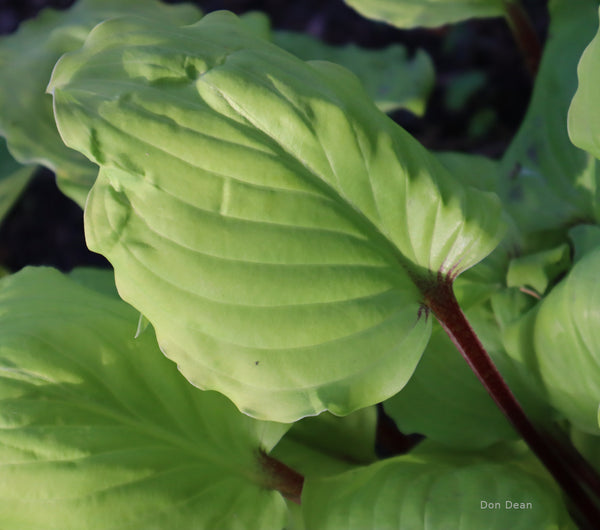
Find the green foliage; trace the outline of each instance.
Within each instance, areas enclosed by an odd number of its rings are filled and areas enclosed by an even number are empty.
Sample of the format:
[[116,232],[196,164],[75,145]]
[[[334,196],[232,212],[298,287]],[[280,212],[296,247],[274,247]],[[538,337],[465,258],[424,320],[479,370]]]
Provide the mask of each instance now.
[[576,427],[591,433],[600,434],[598,422],[598,411],[600,404],[600,351],[598,347],[600,336],[598,300],[600,283],[596,280],[600,266],[600,248],[596,247],[580,259],[567,276],[542,302],[535,325],[534,338],[540,373],[543,379],[553,405],[565,415]]
[[406,47],[397,44],[381,49],[365,49],[352,44],[341,46],[331,46],[308,34],[282,30],[271,30],[269,18],[261,12],[252,11],[240,17],[243,24],[255,35],[273,43],[303,60],[326,60],[346,67],[358,77],[368,95],[383,112],[390,112],[403,107],[420,116],[424,113],[428,97],[434,82],[434,73],[433,64],[426,51],[418,49],[410,59]]
[[[410,528],[439,529],[472,529],[479,528],[503,530],[509,528],[526,530],[534,528],[560,529],[575,529],[563,507],[555,504],[556,493],[550,485],[541,483],[538,477],[523,467],[523,455],[511,454],[488,459],[476,454],[450,454],[425,444],[412,454],[385,460],[370,466],[327,477],[307,480],[303,499],[306,527],[317,530],[361,530],[367,528],[386,530]],[[521,510],[521,502],[530,502],[531,506]]]
[[[285,518],[285,505],[279,494],[268,489],[271,479],[259,463],[257,450],[269,451],[289,427],[281,424],[258,422],[240,414],[221,394],[196,391],[161,353],[151,332],[133,340],[137,314],[122,301],[86,288],[50,269],[28,269],[3,279],[0,288],[0,456],[3,479],[0,484],[0,526],[13,529],[34,528],[55,529],[104,529],[119,526],[135,529],[236,528],[240,520],[253,522],[253,528],[280,528]],[[112,273],[95,271],[97,285]]]
[[9,153],[3,140],[0,140],[0,224],[6,216],[29,182],[35,170],[35,166],[23,166],[15,161]]
[[190,5],[168,6],[155,0],[79,0],[74,7],[65,12],[49,9],[43,11],[38,18],[23,23],[15,34],[0,40],[0,78],[13,80],[10,90],[0,90],[0,132],[7,140],[10,152],[20,162],[26,164],[40,164],[51,169],[56,173],[57,181],[63,192],[82,206],[99,170],[79,153],[66,147],[59,136],[54,120],[51,97],[44,94],[54,65],[63,53],[80,48],[90,30],[99,23],[109,18],[130,14],[178,24],[191,23],[200,17],[200,12]]
[[[264,14],[213,13],[201,19],[196,8],[130,0],[126,2],[82,1],[66,12],[48,11],[0,42],[0,72],[7,81],[0,89],[0,129],[9,147],[0,151],[0,217],[4,217],[39,163],[55,170],[62,190],[84,207],[87,245],[108,258],[115,272],[80,268],[67,275],[45,268],[29,268],[0,280],[0,527],[13,530],[60,529],[384,529],[576,528],[567,511],[586,520],[577,499],[545,459],[546,470],[518,437],[524,431],[509,409],[505,418],[497,408],[505,391],[492,388],[460,336],[481,342],[503,378],[539,431],[551,433],[560,425],[594,466],[600,466],[599,404],[600,232],[598,225],[598,92],[600,64],[596,0],[552,0],[550,33],[527,116],[501,160],[465,153],[431,153],[381,111],[402,107],[423,113],[432,73],[429,60],[421,53],[408,60],[403,47],[374,51],[330,47],[308,36],[272,30]],[[470,17],[502,15],[507,4],[501,0],[411,2],[371,0],[357,6],[365,15],[404,27],[440,25]],[[386,444],[377,402],[404,433],[416,432],[429,438],[407,454],[381,460]],[[548,433],[544,435],[567,474],[574,460]],[[458,353],[455,344],[487,385],[487,392]],[[589,469],[570,476],[578,486],[591,474]]]
[[[421,286],[439,273],[455,275],[482,259],[496,245],[500,228],[498,204],[492,195],[460,186],[419,144],[375,108],[351,73],[329,63],[299,61],[252,35],[232,15],[213,13],[192,26],[170,31],[151,23],[122,19],[107,22],[93,30],[81,52],[64,56],[56,66],[49,88],[53,93],[58,126],[64,141],[101,166],[99,177],[89,197],[85,214],[87,245],[112,261],[121,295],[144,314],[155,328],[162,349],[195,385],[224,392],[246,413],[265,419],[289,422],[327,409],[339,415],[382,401],[402,388],[414,370],[429,335],[429,323],[417,317]],[[365,357],[367,343],[376,353]]]
[[427,98],[433,86],[434,74],[432,62],[423,50],[419,50],[409,59],[407,49],[399,45],[393,45],[381,50],[367,50],[351,44],[341,47],[328,46],[308,35],[294,32],[278,31],[273,34],[273,43],[304,60],[327,60],[344,66],[357,75],[367,93],[382,112],[390,112],[403,107],[418,115],[424,115]]
[[567,133],[567,116],[569,105],[577,87],[576,71],[578,60],[597,28],[597,2],[593,0],[555,1],[550,3],[551,19],[549,35],[529,108],[520,129],[503,158],[497,181],[497,189],[505,207],[514,219],[524,239],[521,252],[544,249],[565,242],[565,228],[581,222],[596,223],[600,214],[598,199],[600,168],[596,159],[572,144]]
[[579,86],[574,96],[569,111],[569,134],[574,144],[589,152],[597,158],[600,158],[600,106],[598,102],[598,86],[600,86],[600,75],[598,65],[600,54],[600,29],[587,47],[581,57],[578,68]]
[[473,17],[491,17],[504,15],[504,0],[366,0],[345,0],[347,4],[355,9],[364,16],[403,28],[409,28],[421,26],[434,27],[456,22]]

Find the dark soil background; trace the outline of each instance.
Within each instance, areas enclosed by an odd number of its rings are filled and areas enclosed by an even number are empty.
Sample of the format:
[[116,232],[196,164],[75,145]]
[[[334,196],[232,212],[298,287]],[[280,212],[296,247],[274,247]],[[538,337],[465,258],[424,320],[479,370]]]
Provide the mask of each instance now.
[[[274,28],[308,32],[331,44],[353,43],[369,48],[380,48],[395,43],[403,44],[412,52],[419,48],[425,49],[434,61],[436,72],[436,86],[430,98],[425,117],[417,117],[406,111],[395,112],[392,117],[430,149],[455,150],[482,154],[493,157],[500,157],[522,120],[531,94],[532,82],[506,23],[503,19],[472,20],[442,28],[401,31],[363,18],[339,0],[199,0],[194,2],[206,12],[225,8],[239,14],[251,10],[262,10],[270,16]],[[40,170],[0,228],[0,265],[14,272],[27,265],[50,265],[65,271],[84,265],[108,266],[104,258],[88,251],[83,240],[82,210],[58,191],[51,172]],[[0,34],[15,32],[20,22],[34,16],[45,7],[66,8],[73,4],[73,0],[0,0]],[[457,82],[474,72],[484,81],[457,110],[448,107],[448,95]],[[547,0],[523,0],[524,5],[542,42],[545,37],[548,21]]]

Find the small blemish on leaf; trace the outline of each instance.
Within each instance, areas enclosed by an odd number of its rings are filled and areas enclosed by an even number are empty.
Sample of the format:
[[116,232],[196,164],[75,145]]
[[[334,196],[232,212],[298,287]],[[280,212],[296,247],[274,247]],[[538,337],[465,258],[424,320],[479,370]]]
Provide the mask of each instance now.
[[256,360],[258,361],[255,361],[255,365],[258,366],[260,361]]

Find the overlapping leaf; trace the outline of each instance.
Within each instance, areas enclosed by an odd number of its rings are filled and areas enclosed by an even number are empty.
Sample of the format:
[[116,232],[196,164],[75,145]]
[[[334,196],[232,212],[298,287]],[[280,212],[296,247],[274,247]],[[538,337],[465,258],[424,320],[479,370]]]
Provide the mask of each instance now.
[[[64,530],[234,528],[280,529],[285,523],[285,502],[279,493],[269,489],[274,479],[261,465],[256,452],[261,448],[269,452],[286,429],[285,425],[259,422],[243,415],[221,394],[196,390],[160,352],[151,332],[134,341],[137,313],[121,301],[86,288],[51,269],[27,269],[0,282],[0,484],[0,528],[23,530],[34,528]],[[102,274],[93,284],[105,283]]]
[[94,29],[82,51],[62,57],[51,81],[58,126],[65,141],[102,166],[86,207],[86,238],[91,248],[107,256],[114,265],[119,293],[153,323],[161,346],[193,384],[224,392],[244,411],[257,417],[289,421],[327,409],[342,415],[394,395],[411,376],[429,336],[429,322],[418,317],[422,289],[442,275],[457,274],[482,259],[495,245],[500,233],[499,206],[495,196],[459,185],[419,144],[375,108],[350,72],[331,63],[303,62],[248,32],[231,13],[213,13],[192,26],[177,28],[129,19],[108,21]]
[[0,133],[7,138],[10,151],[20,163],[44,165],[57,173],[58,183],[63,191],[83,207],[87,193],[93,184],[98,168],[79,153],[67,148],[61,140],[54,122],[51,97],[44,93],[55,63],[63,53],[80,48],[91,28],[102,21],[119,15],[130,14],[183,24],[195,22],[200,16],[200,12],[192,5],[169,6],[154,0],[80,0],[67,11],[45,10],[36,18],[23,23],[15,34],[4,37],[0,40],[0,76],[3,81],[0,87]]
[[600,83],[600,29],[587,47],[581,57],[578,68],[578,76],[579,84],[569,110],[569,131],[570,137],[574,144],[586,150],[600,160],[600,94],[598,90]]
[[[404,389],[384,403],[386,412],[392,417],[401,431],[405,433],[421,433],[431,439],[451,446],[463,448],[480,448],[488,446],[499,441],[515,439],[517,435],[473,373],[440,326],[436,325],[422,359],[413,376]],[[502,360],[502,353],[494,352],[495,361]],[[478,333],[482,330],[481,326],[476,328]]]
[[579,260],[565,279],[558,284],[542,302],[535,324],[534,341],[540,373],[547,389],[552,404],[568,418],[575,426],[589,433],[599,434],[598,412],[600,404],[600,332],[600,282],[598,282],[598,272],[600,268],[600,247],[596,247]]
[[527,471],[516,459],[507,457],[492,461],[473,455],[453,455],[424,451],[419,453],[385,460],[369,466],[330,477],[307,479],[304,486],[302,507],[306,528],[313,530],[363,530],[369,528],[381,530],[410,529],[437,530],[441,529],[464,530],[480,529],[493,530],[517,529],[521,530],[540,529],[574,529],[559,494],[547,477],[543,478]]
[[434,27],[456,22],[473,17],[492,17],[504,15],[504,0],[498,0],[367,0],[345,0],[347,4],[364,16],[403,28],[410,28],[422,26],[429,27]]
[[565,226],[584,221],[592,222],[600,219],[599,185],[600,167],[596,159],[572,144],[567,133],[567,115],[570,103],[577,86],[576,69],[581,54],[597,29],[597,0],[556,0],[550,3],[551,25],[530,105],[522,125],[503,158],[498,180],[498,193],[526,239],[525,246],[533,250],[541,250],[540,243],[546,248],[564,242],[564,232],[553,241],[549,239],[549,232],[563,230]]

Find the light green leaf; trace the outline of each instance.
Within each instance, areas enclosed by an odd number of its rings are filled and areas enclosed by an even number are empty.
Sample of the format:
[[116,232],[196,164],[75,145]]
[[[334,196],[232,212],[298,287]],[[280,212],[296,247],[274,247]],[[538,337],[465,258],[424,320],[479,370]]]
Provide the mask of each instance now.
[[600,247],[600,226],[594,225],[578,225],[569,230],[568,234],[574,248],[573,262],[575,263],[579,261],[584,255],[598,247]]
[[[476,449],[486,447],[499,441],[516,439],[517,435],[474,374],[442,328],[436,323],[422,359],[410,381],[399,393],[384,402],[385,410],[403,433],[420,433],[435,441],[450,446],[466,449]],[[490,317],[479,305],[466,313],[475,330],[496,363],[500,363],[505,378],[511,367],[499,349],[495,322],[485,322]]]
[[530,419],[538,425],[548,425],[552,422],[563,418],[549,403],[548,394],[539,371],[539,363],[535,352],[534,339],[535,324],[539,305],[535,305],[538,299],[515,288],[511,288],[493,294],[491,300],[495,316],[501,329],[500,333],[504,351],[512,361],[512,365],[519,377],[510,382],[511,389],[516,392]]
[[345,0],[347,4],[364,16],[402,28],[410,28],[423,26],[428,27],[434,27],[456,22],[473,17],[495,17],[504,15],[504,0]]
[[[367,407],[344,417],[338,417],[326,412],[314,417],[305,418],[295,423],[274,450],[273,455],[304,475],[330,472],[333,465],[336,472],[347,469],[353,465],[360,465],[370,463],[376,459],[375,448],[375,441],[377,422],[377,412],[376,407]],[[333,459],[334,464],[328,463]]]
[[52,111],[52,98],[44,93],[54,65],[63,53],[80,48],[90,30],[99,22],[120,15],[130,14],[181,24],[195,22],[201,15],[197,8],[189,4],[169,6],[154,0],[79,0],[72,8],[61,11],[46,9],[36,18],[23,23],[15,34],[0,38],[0,77],[3,81],[0,87],[0,133],[7,138],[9,148],[13,156],[20,162],[26,164],[40,164],[53,170],[57,175],[57,183],[63,192],[83,207],[88,193],[95,179],[98,168],[79,153],[66,147],[58,134]]
[[326,410],[342,415],[386,399],[402,388],[413,372],[429,336],[430,322],[418,316],[422,292],[445,275],[453,277],[479,261],[494,248],[502,231],[497,197],[461,186],[414,139],[374,107],[351,72],[331,63],[301,61],[248,32],[233,14],[219,11],[190,26],[179,28],[131,19],[111,20],[95,28],[82,51],[67,55],[57,64],[51,84],[59,128],[65,141],[102,166],[99,177],[89,197],[85,216],[87,245],[108,258],[114,266],[120,295],[149,319],[167,356],[175,360],[186,377],[201,388],[219,389],[251,416],[288,422]]
[[79,267],[72,270],[69,274],[69,278],[98,293],[113,297],[119,299],[114,280],[114,274],[112,270],[108,270],[89,267]]
[[258,449],[271,450],[288,426],[261,422],[242,416],[224,396],[213,392],[202,392],[188,383],[159,351],[152,333],[134,341],[136,312],[121,301],[95,292],[51,269],[26,269],[0,282],[0,509],[0,527],[13,530],[102,530],[120,528],[150,530],[205,528],[245,528],[280,529],[285,524],[286,506],[280,494],[270,489],[274,478],[261,466]]
[[[503,158],[497,182],[498,192],[506,208],[525,237],[525,251],[540,250],[537,242],[544,242],[545,248],[564,242],[566,226],[581,222],[594,222],[600,219],[600,164],[589,154],[573,146],[567,132],[567,112],[577,85],[576,68],[580,55],[596,30],[598,5],[596,0],[554,0],[550,5],[551,25],[530,105],[521,127]],[[562,231],[553,241],[549,241],[549,231]]]
[[600,158],[600,97],[598,89],[600,85],[600,29],[589,44],[582,55],[577,68],[579,84],[570,106],[568,120],[569,135],[574,144],[590,153],[597,158]]
[[2,222],[24,190],[31,179],[36,169],[35,165],[24,166],[16,162],[7,150],[5,141],[0,139],[0,223]]
[[543,295],[552,284],[560,275],[565,273],[571,266],[570,247],[565,243],[554,248],[514,258],[509,263],[506,279],[506,285],[509,287],[516,287],[528,289],[532,289],[539,296]]
[[349,530],[444,529],[461,530],[484,529],[489,530],[576,529],[570,520],[559,493],[548,477],[526,472],[519,462],[509,459],[500,459],[494,463],[476,455],[453,455],[449,453],[420,451],[420,453],[393,458],[331,477],[306,479],[303,492],[302,505],[306,528],[313,530]]
[[399,45],[393,45],[381,50],[366,49],[350,44],[343,46],[329,46],[309,35],[286,31],[275,31],[273,35],[273,42],[277,45],[304,60],[327,60],[344,66],[357,75],[369,95],[381,111],[388,112],[401,108],[405,108],[418,115],[423,115],[429,94],[433,88],[434,78],[433,64],[427,53],[420,49],[409,59],[406,48]]
[[598,282],[598,272],[600,268],[600,248],[596,247],[577,262],[566,278],[559,283],[541,303],[534,330],[534,341],[540,373],[549,395],[551,403],[577,427],[592,434],[600,433],[598,421],[598,409],[600,402],[600,328],[600,282]]

